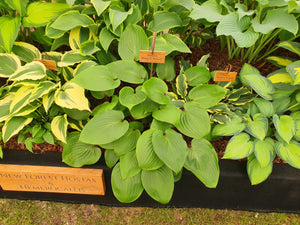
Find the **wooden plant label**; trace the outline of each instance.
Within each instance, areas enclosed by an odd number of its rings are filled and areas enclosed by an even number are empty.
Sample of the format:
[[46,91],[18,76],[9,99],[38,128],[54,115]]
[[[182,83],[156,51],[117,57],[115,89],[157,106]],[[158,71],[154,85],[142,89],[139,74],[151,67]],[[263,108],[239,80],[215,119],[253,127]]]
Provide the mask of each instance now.
[[44,66],[48,69],[53,70],[57,70],[56,62],[53,60],[38,59],[34,59],[34,61],[38,61],[44,64]]
[[165,52],[163,51],[154,51],[154,52],[147,50],[140,50],[140,62],[151,63],[165,63]]
[[237,72],[231,72],[221,71],[217,71],[214,78],[214,81],[223,82],[221,81],[226,82],[234,82],[236,78]]
[[105,195],[105,185],[104,181],[103,170],[99,169],[91,169],[75,168],[61,167],[39,166],[0,164],[0,184],[3,190],[13,191],[38,192],[46,192],[63,193],[78,194],[101,195]]

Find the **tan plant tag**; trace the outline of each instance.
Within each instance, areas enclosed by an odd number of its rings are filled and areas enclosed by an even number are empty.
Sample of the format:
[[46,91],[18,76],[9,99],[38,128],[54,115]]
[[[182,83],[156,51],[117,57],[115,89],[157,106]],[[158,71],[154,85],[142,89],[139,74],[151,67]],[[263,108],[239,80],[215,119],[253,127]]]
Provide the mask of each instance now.
[[224,81],[222,82],[234,82],[236,78],[237,72],[233,72],[221,71],[217,71],[214,78],[214,81],[220,82]]
[[34,61],[38,61],[44,64],[44,66],[48,69],[53,70],[57,70],[56,62],[53,60],[38,59],[34,59]]
[[154,52],[147,50],[140,50],[140,62],[151,63],[165,63],[165,52],[163,51],[154,51]]
[[105,183],[102,169],[69,168],[67,167],[38,166],[20,165],[4,164],[0,165],[0,184],[3,190],[13,191],[36,192],[64,193],[77,194],[100,195],[105,195]]

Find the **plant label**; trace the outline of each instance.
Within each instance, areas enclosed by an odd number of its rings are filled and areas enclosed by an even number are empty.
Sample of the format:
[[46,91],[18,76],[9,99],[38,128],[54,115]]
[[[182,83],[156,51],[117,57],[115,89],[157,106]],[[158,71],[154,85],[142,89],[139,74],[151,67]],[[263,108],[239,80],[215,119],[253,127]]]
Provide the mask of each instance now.
[[149,63],[165,63],[165,52],[163,51],[154,51],[154,52],[147,50],[140,50],[140,62]]
[[38,61],[44,64],[44,66],[48,69],[53,70],[57,70],[56,62],[52,60],[36,59],[34,59],[34,61]]
[[214,78],[214,81],[221,82],[234,82],[236,78],[237,72],[231,72],[221,71],[217,71]]
[[0,184],[3,190],[13,191],[36,192],[66,193],[73,194],[103,195],[105,195],[105,185],[104,181],[103,170],[99,169],[70,168],[66,167],[38,166],[2,164],[0,167]]

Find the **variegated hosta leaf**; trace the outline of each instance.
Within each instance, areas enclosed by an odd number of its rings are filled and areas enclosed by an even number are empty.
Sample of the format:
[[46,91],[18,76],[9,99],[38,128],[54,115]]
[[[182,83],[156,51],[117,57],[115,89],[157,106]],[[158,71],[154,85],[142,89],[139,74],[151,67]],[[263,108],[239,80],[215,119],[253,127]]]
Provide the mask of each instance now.
[[277,132],[280,136],[285,142],[289,143],[293,136],[295,135],[297,126],[296,122],[293,118],[293,117],[286,115],[279,116],[275,114],[273,117],[273,122],[275,126]]
[[273,116],[273,115],[275,112],[275,110],[273,106],[272,102],[268,101],[264,99],[259,98],[255,98],[253,99],[260,112],[265,116],[269,118],[269,117]]
[[286,67],[287,72],[290,74],[293,80],[293,84],[295,85],[300,83],[300,61],[296,61],[290,64]]
[[67,114],[65,114],[63,115],[57,116],[52,119],[51,124],[51,130],[53,134],[54,134],[56,138],[64,143],[67,143],[67,129],[68,125]]
[[296,55],[297,53],[300,57],[300,43],[297,42],[285,41],[280,43],[279,42],[278,46],[286,49],[295,53]]
[[213,128],[212,133],[213,136],[230,136],[238,134],[244,130],[246,126],[246,125],[242,120],[240,117],[235,117],[230,120],[230,121],[223,124],[218,124]]
[[26,116],[33,112],[39,107],[40,107],[41,104],[36,102],[32,102],[32,103],[27,105],[20,110],[16,113],[12,114],[12,116]]
[[265,140],[256,140],[254,143],[254,152],[257,160],[260,165],[260,167],[264,168],[268,166],[272,162],[276,155],[275,148],[274,150],[275,144],[274,140],[270,138],[266,138]]
[[13,53],[20,57],[21,60],[27,63],[29,63],[33,61],[35,59],[41,59],[42,56],[39,50],[35,46],[25,42],[15,42],[13,46],[12,51]]
[[42,103],[46,113],[48,113],[48,111],[50,108],[55,99],[56,94],[60,93],[59,92],[59,90],[58,90],[51,92],[47,94],[42,97]]
[[227,146],[224,154],[223,159],[241,159],[247,157],[253,152],[253,148],[254,146],[252,141],[250,141],[250,137],[248,134],[244,133],[241,133],[237,135],[232,137],[229,142]]
[[9,78],[9,80],[13,81],[28,80],[38,80],[43,79],[46,75],[46,68],[41,62],[33,61],[35,62],[31,62],[21,67],[17,70],[16,70],[14,74],[12,74]]
[[287,69],[281,69],[279,70],[272,72],[274,73],[269,74],[267,78],[274,84],[283,83],[289,84],[293,84],[293,79],[290,74],[285,70]]
[[252,155],[248,157],[247,166],[247,171],[251,184],[254,185],[258,184],[264,181],[268,178],[272,171],[273,165],[273,163],[271,162],[265,167],[261,167],[258,161],[254,155],[252,153]]
[[0,67],[0,77],[8,78],[11,75],[21,67],[21,63],[19,58],[15,55],[11,54],[8,54],[0,53],[0,62],[1,60]]
[[88,99],[85,97],[83,88],[76,84],[71,82],[68,82],[64,84],[64,85],[57,95],[55,99],[55,103],[60,106],[66,108],[72,109],[85,110],[90,111]]
[[275,149],[277,153],[280,157],[281,158],[289,164],[294,167],[300,169],[300,146],[299,142],[293,141],[292,140],[289,144],[280,142],[277,142],[275,146]]
[[9,118],[10,114],[10,106],[14,98],[14,93],[13,95],[12,93],[8,95],[4,98],[0,100],[0,122],[2,122]]
[[268,126],[268,120],[264,115],[260,114],[255,114],[252,122],[251,120],[247,122],[246,131],[252,135],[253,136],[259,139],[259,140],[263,140],[265,137],[267,133],[269,127]]
[[[290,64],[295,60],[284,57],[274,56],[270,56],[266,58],[266,60],[277,66],[281,68],[283,68]],[[299,52],[300,54],[300,51]]]
[[69,40],[69,44],[72,50],[79,50],[82,43],[89,40],[93,40],[93,34],[90,30],[90,29],[82,27],[78,26],[80,27],[76,27],[70,31]]
[[19,117],[13,117],[5,121],[5,123],[2,128],[2,133],[3,141],[4,143],[8,141],[12,136],[16,135],[20,131],[33,120],[33,118]]
[[176,82],[176,90],[178,94],[179,95],[184,99],[186,98],[188,85],[187,83],[187,79],[185,75],[183,74],[185,73],[181,73],[178,77],[177,75]]
[[34,87],[22,86],[22,87],[18,89],[18,90],[15,94],[14,98],[10,106],[10,112],[11,114],[16,113],[25,106],[29,103],[29,99],[32,94],[32,92],[34,89]]
[[44,96],[44,95],[49,93],[57,87],[59,85],[52,83],[54,82],[47,81],[43,81],[45,82],[42,82],[38,85],[32,90],[32,93],[29,99],[29,102],[31,102],[35,100]]

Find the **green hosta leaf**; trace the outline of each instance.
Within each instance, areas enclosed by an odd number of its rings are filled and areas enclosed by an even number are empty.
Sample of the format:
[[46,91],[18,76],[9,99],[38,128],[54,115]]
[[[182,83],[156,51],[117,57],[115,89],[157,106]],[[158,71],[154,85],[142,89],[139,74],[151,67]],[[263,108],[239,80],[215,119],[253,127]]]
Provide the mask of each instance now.
[[[158,51],[165,51],[167,55],[174,51],[176,51],[186,53],[191,53],[190,49],[188,47],[181,39],[174,35],[167,33],[156,37],[155,50]],[[151,41],[149,41],[149,49],[151,49]],[[152,40],[153,37],[148,38]]]
[[140,168],[144,170],[155,170],[159,168],[165,164],[158,158],[153,148],[152,137],[154,130],[156,129],[151,129],[146,131],[139,137],[139,138],[137,142],[136,149],[136,154],[138,163]]
[[52,50],[56,49],[57,45],[58,45],[58,47],[62,45],[60,44],[69,45],[69,34],[66,33],[66,31],[55,29],[50,26],[53,24],[53,20],[46,25],[45,34],[47,37],[55,39],[52,44],[51,49]]
[[287,72],[291,75],[291,77],[293,80],[293,84],[295,85],[300,83],[300,61],[296,61],[290,64],[286,67]]
[[63,115],[57,116],[52,119],[51,124],[51,129],[52,133],[56,136],[56,138],[64,143],[67,143],[67,126],[68,128],[67,114],[65,114]]
[[286,112],[288,107],[289,107],[291,100],[290,96],[285,98],[277,99],[273,100],[272,105],[273,103],[274,111],[275,111],[274,114],[284,114],[284,112]]
[[154,118],[157,120],[165,122],[176,125],[178,124],[180,118],[181,112],[178,108],[174,105],[169,104],[169,105],[162,106],[157,109],[159,110],[154,111],[152,114],[153,118]]
[[242,68],[239,75],[241,81],[245,86],[249,86],[249,85],[246,80],[245,81],[244,75],[251,74],[256,74],[260,75],[259,69],[258,71],[255,67],[254,67],[247,63],[245,63]]
[[111,110],[106,111],[97,115],[88,122],[83,129],[80,137],[80,141],[87,143],[99,145],[103,144],[107,144],[117,140],[123,136],[127,131],[129,127],[129,123],[124,119],[124,115],[121,111]]
[[118,7],[112,7],[110,8],[109,17],[110,21],[112,25],[114,31],[116,30],[121,23],[123,23],[128,16],[128,15],[132,14],[132,8],[128,11],[127,12],[122,9]]
[[5,121],[5,123],[2,128],[2,135],[3,141],[4,143],[8,141],[12,136],[16,135],[20,131],[33,120],[33,118],[17,117],[13,117]]
[[297,53],[300,57],[300,43],[297,42],[285,41],[280,43],[279,42],[278,46],[286,49],[295,53],[296,55]]
[[145,68],[141,65],[133,61],[121,60],[110,63],[106,65],[112,72],[115,75],[122,81],[134,84],[138,84],[143,83],[148,74]]
[[289,143],[293,136],[295,135],[297,126],[296,121],[291,116],[285,115],[279,117],[279,116],[275,114],[273,117],[273,122],[275,126],[276,130],[280,136],[285,142]]
[[266,78],[258,74],[245,74],[243,77],[249,85],[256,93],[262,97],[267,100],[272,100],[272,96],[270,95],[274,92],[274,88],[271,82]]
[[171,199],[173,194],[174,188],[174,179],[172,171],[166,166],[164,166],[156,170],[143,170],[141,175],[142,183],[143,186],[148,194],[149,195],[155,200],[163,204],[164,204],[168,203]]
[[93,40],[89,40],[87,41],[82,43],[80,47],[80,53],[83,55],[91,55],[97,52],[98,51],[100,51],[100,48],[98,46],[98,41]]
[[203,139],[199,140],[193,139],[192,143],[192,147],[188,151],[187,157],[184,166],[188,170],[189,170],[200,180],[204,183],[206,187],[212,188],[216,188],[219,178],[219,174],[220,174],[218,162],[218,157],[215,150],[211,144],[207,140]]
[[240,117],[235,117],[230,120],[230,121],[223,124],[218,124],[213,128],[212,133],[213,136],[229,136],[236,135],[240,133],[244,130],[246,126],[245,124]]
[[176,73],[175,72],[175,62],[172,58],[168,57],[165,58],[165,63],[163,64],[157,64],[156,69],[156,71],[158,78],[163,79],[161,80],[172,81],[175,77]]
[[158,109],[159,105],[148,98],[145,101],[137,105],[133,106],[133,107],[130,111],[131,116],[135,119],[142,119],[148,116],[153,112]]
[[272,162],[276,155],[275,148],[274,150],[275,144],[274,140],[270,138],[266,138],[265,140],[256,140],[254,143],[254,152],[257,160],[261,168],[264,168],[268,166]]
[[62,61],[57,63],[59,67],[65,67],[87,60],[91,60],[95,58],[92,56],[87,55],[85,56],[81,55],[79,52],[73,51],[68,51],[70,52],[66,52],[62,57],[61,60]]
[[111,101],[112,102],[105,102],[101,104],[100,104],[94,108],[92,113],[94,116],[103,112],[107,110],[113,110],[118,105],[119,101],[118,97],[115,95],[113,95]]
[[77,26],[87,27],[94,24],[94,21],[88,16],[84,14],[80,14],[79,11],[75,10],[71,10],[73,11],[69,11],[61,15],[52,23],[51,27],[55,29],[60,30],[66,31],[71,30],[74,28],[79,27]]
[[34,89],[34,87],[21,86],[23,87],[19,88],[15,95],[13,100],[10,105],[10,112],[11,114],[16,113],[25,106],[29,103],[29,97],[31,96],[32,92]]
[[43,134],[43,140],[48,143],[54,145],[55,143],[55,138],[52,133],[52,132],[48,130],[44,133],[46,134]]
[[255,98],[253,99],[260,112],[265,116],[269,118],[269,117],[273,116],[273,115],[275,112],[275,110],[273,106],[272,102],[268,101],[264,99],[259,98]]
[[121,35],[118,47],[118,52],[120,56],[123,60],[131,60],[138,61],[139,59],[139,54],[140,50],[147,50],[149,43],[148,39],[142,27],[133,24],[129,24]]
[[178,15],[176,13],[170,12],[158,11],[160,12],[156,12],[153,16],[153,20],[149,23],[149,25],[148,29],[153,32],[159,32],[170,29],[175,27],[182,26],[182,21]]
[[111,44],[113,40],[117,39],[117,37],[113,34],[106,28],[103,28],[100,33],[99,38],[101,44],[104,50],[107,52],[109,47]]
[[[295,111],[297,112],[294,112],[290,115],[296,122],[297,127],[296,131],[295,136],[294,136],[297,141],[300,141],[300,111]],[[0,110],[1,112],[1,108]]]
[[210,0],[206,1],[202,4],[201,5],[195,4],[191,13],[189,16],[190,17],[195,20],[201,19],[203,18],[210,22],[216,22],[221,20],[222,18],[222,7],[220,3],[216,0]]
[[6,4],[8,4],[9,7],[15,10],[23,17],[25,15],[26,11],[26,7],[29,1],[30,0],[4,0]]
[[199,139],[209,134],[210,130],[210,120],[208,114],[205,109],[204,109],[197,103],[189,102],[184,105],[184,109],[181,113],[181,116],[178,124],[176,127],[178,130],[187,136]]
[[282,8],[277,8],[279,9],[274,9],[268,10],[265,19],[261,22],[263,23],[259,23],[259,18],[257,17],[253,20],[252,21],[252,25],[255,31],[255,32],[259,32],[265,34],[267,34],[277,28],[280,28],[288,31],[294,34],[294,35],[297,33],[298,29],[298,23],[294,15],[290,14],[285,10],[282,10]]
[[68,165],[74,167],[81,167],[85,165],[89,165],[94,164],[100,159],[102,153],[100,148],[97,147],[93,145],[80,142],[79,139],[80,133],[78,132],[72,132],[72,133],[68,135],[66,142],[63,146],[62,161]]
[[134,90],[130,87],[126,86],[121,89],[119,93],[119,100],[121,104],[125,106],[129,109],[131,110],[134,106],[139,104],[145,101],[147,97],[144,92],[141,91],[141,86],[137,87],[135,92],[134,94]]
[[173,127],[173,125],[169,123],[160,121],[155,119],[153,119],[151,124],[150,129],[156,129],[164,131]]
[[184,164],[186,157],[186,155],[187,151],[186,152],[187,147],[186,143],[182,136],[182,135],[171,129],[169,129],[164,132],[160,130],[157,130],[153,132],[152,137],[153,148],[158,157],[171,169],[176,173],[180,172]]
[[90,112],[88,99],[85,97],[84,93],[84,89],[75,83],[69,82],[68,82],[64,84],[64,85],[57,95],[55,99],[55,103],[60,106],[66,108],[71,109],[86,110]]
[[240,134],[233,136],[230,140],[227,146],[224,154],[223,159],[241,159],[249,156],[253,151],[253,143],[254,142],[250,141],[250,137],[248,134],[244,133],[240,133]]
[[88,61],[84,61],[77,66],[73,73],[73,75],[74,77],[78,75],[78,74],[86,69],[91,68],[89,67],[93,67],[99,64],[95,63],[97,62],[86,60]]
[[275,146],[276,153],[285,161],[292,166],[296,168],[300,169],[300,145],[299,143],[295,141],[291,141],[289,144],[280,142],[277,142]]
[[96,11],[98,16],[99,16],[106,10],[109,5],[110,5],[111,1],[95,0],[91,0],[91,2],[93,5]]
[[291,76],[285,69],[280,69],[282,70],[278,70],[268,75],[268,79],[274,84],[280,83],[293,84],[293,80]]
[[69,8],[69,4],[55,3],[38,2],[34,2],[30,4],[29,4],[27,8],[26,18],[25,16],[23,20],[23,25],[26,27],[37,27],[46,25],[49,22],[56,17],[61,13],[65,11]]
[[21,63],[18,57],[12,54],[6,54],[0,53],[0,59],[1,63],[0,66],[0,77],[8,78],[11,75],[21,67]]
[[120,167],[122,179],[126,179],[138,175],[136,174],[140,174],[141,169],[138,164],[136,156],[136,151],[134,150],[129,152],[128,152],[120,157]]
[[4,98],[0,100],[0,122],[2,122],[9,118],[10,114],[10,106],[14,98],[14,95],[12,94],[7,95],[5,98]]
[[226,90],[225,88],[216,85],[204,84],[206,85],[202,85],[195,87],[190,91],[188,96],[191,100],[192,101],[199,103],[203,108],[208,108],[215,105],[225,96],[227,91]]
[[272,172],[273,164],[272,162],[267,165],[266,167],[262,168],[259,163],[255,156],[251,155],[248,159],[247,164],[247,171],[251,184],[254,185],[258,184],[266,180]]
[[198,86],[201,84],[207,83],[211,78],[211,74],[210,74],[209,70],[202,66],[194,66],[185,71],[185,75],[187,79],[187,82],[189,86]]
[[40,62],[31,62],[19,68],[15,73],[11,75],[9,79],[13,81],[28,80],[39,80],[45,77],[46,75],[46,69],[44,65]]
[[28,43],[24,42],[15,42],[12,48],[12,52],[18,56],[19,56],[21,60],[27,63],[31,62],[35,59],[41,59],[41,54],[39,50],[34,46]]
[[267,133],[269,127],[268,126],[268,120],[264,115],[260,114],[255,114],[253,118],[253,121],[248,121],[246,129],[246,131],[252,135],[253,136],[259,139],[259,140],[263,140],[265,137]]
[[4,48],[6,52],[11,52],[12,47],[18,35],[20,29],[21,23],[21,19],[19,16],[15,17],[7,16],[1,16],[0,19],[0,46],[1,44]]
[[117,76],[112,73],[112,71],[105,66],[101,65],[97,65],[83,70],[76,75],[72,81],[73,82],[77,84],[86,89],[94,91],[105,91],[117,88],[120,84],[121,83]]
[[111,168],[114,166],[115,166],[115,165],[119,160],[120,159],[119,156],[115,155],[114,151],[112,149],[109,149],[105,150],[105,162],[108,167]]
[[113,169],[111,176],[111,182],[112,188],[114,195],[120,202],[125,203],[129,203],[134,201],[139,198],[142,193],[144,189],[142,185],[141,175],[140,173],[133,177],[128,178],[126,179],[122,179],[120,167],[120,166],[119,162]]
[[114,148],[114,151],[116,155],[121,156],[135,149],[136,147],[137,140],[138,140],[141,134],[139,130],[134,129],[130,128],[124,136],[112,143]]
[[167,104],[170,102],[170,98],[167,96],[166,95],[167,90],[168,92],[168,87],[165,82],[158,78],[153,77],[151,78],[143,84],[143,89],[144,87],[145,92],[150,99],[157,103],[162,104]]

